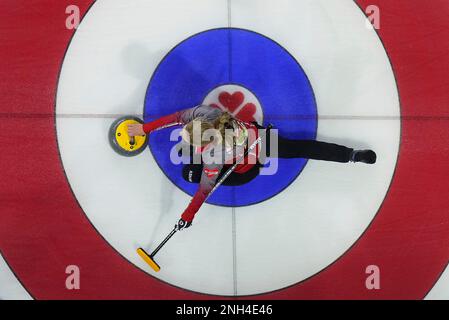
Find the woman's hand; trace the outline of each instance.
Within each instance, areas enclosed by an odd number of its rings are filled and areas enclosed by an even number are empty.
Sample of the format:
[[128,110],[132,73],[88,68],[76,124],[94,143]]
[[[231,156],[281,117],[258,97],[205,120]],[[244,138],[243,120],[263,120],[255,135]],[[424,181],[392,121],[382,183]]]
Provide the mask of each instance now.
[[131,137],[138,136],[142,136],[147,134],[143,131],[143,125],[141,124],[129,124],[127,129],[128,133],[129,136]]

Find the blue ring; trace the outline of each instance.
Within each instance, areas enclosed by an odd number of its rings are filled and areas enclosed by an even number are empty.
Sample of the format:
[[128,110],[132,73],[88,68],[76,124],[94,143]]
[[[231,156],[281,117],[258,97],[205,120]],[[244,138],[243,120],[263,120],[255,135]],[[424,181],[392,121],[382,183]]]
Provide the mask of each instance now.
[[[265,36],[248,30],[232,28],[223,28],[205,31],[186,39],[170,51],[160,63],[153,75],[147,90],[145,99],[144,116],[145,123],[165,115],[200,104],[210,91],[217,87],[228,84],[236,84],[246,88],[255,94],[263,108],[265,124],[272,123],[282,136],[293,139],[315,139],[317,130],[317,107],[312,87],[302,67],[282,46]],[[234,207],[250,205],[264,201],[278,194],[291,184],[299,175],[307,163],[307,159],[279,159],[278,170],[276,174],[268,176],[259,176],[248,184],[237,187],[221,187],[208,199],[208,203],[217,205]],[[150,149],[160,168],[174,184],[190,195],[195,193],[199,186],[186,182],[182,177],[182,165],[174,165],[170,160],[170,151],[177,142],[170,141],[171,129],[164,129],[150,134]]]

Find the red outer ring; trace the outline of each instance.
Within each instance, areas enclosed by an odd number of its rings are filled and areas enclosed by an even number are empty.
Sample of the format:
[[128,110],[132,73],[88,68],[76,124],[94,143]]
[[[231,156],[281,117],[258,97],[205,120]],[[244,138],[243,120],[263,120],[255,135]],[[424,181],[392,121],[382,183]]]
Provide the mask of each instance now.
[[[133,266],[110,247],[92,226],[78,204],[67,182],[59,156],[55,133],[54,108],[58,77],[67,46],[73,33],[65,28],[65,8],[72,3],[67,0],[42,0],[30,8],[26,0],[4,0],[0,5],[0,56],[5,65],[0,71],[1,89],[1,119],[2,173],[0,181],[0,243],[1,253],[30,294],[38,299],[210,299],[211,296],[194,293],[165,284]],[[392,63],[399,89],[402,112],[402,130],[400,156],[391,188],[377,216],[367,231],[345,255],[317,275],[301,283],[282,290],[256,297],[275,299],[358,299],[423,298],[441,274],[448,260],[449,228],[447,183],[449,176],[448,128],[449,80],[446,73],[449,69],[449,29],[447,15],[449,4],[446,0],[420,1],[412,4],[406,0],[376,0],[381,10],[381,29],[379,33]],[[65,289],[65,267],[71,263],[81,267],[81,291],[69,291]],[[377,264],[381,270],[381,291],[368,291],[365,287],[365,267],[371,264]],[[88,8],[92,0],[77,0],[83,14]],[[366,0],[358,2],[362,9],[371,4]]]

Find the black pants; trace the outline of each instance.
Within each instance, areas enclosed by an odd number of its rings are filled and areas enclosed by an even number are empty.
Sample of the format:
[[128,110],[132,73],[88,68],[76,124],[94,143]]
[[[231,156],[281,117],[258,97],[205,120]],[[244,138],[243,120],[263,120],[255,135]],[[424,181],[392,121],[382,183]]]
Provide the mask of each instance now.
[[[353,150],[354,149],[331,143],[312,140],[295,140],[287,139],[273,133],[272,135],[267,134],[266,145],[267,155],[270,156],[269,152],[272,141],[269,137],[277,139],[278,143],[278,158],[290,159],[295,158],[301,158],[346,163],[350,161]],[[247,172],[243,174],[239,174],[234,172],[223,182],[223,185],[230,186],[235,186],[242,185],[251,181],[258,175],[261,165],[257,164]],[[189,164],[184,166],[183,171],[183,176],[185,180],[194,183],[199,183],[203,168],[203,164]],[[229,167],[225,166],[220,174],[219,179],[226,171]]]
[[[278,135],[275,135],[271,138],[277,138],[278,144],[278,158],[285,158],[289,159],[294,158],[300,158],[346,163],[350,161],[353,150],[354,149],[336,144],[312,140],[293,140],[284,138]],[[267,139],[267,153],[269,153],[271,143],[270,139]]]

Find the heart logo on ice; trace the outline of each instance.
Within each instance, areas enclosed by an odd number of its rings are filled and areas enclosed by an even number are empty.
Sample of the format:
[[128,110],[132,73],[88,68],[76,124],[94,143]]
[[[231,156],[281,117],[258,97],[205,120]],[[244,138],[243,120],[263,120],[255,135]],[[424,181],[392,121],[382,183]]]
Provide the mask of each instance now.
[[[228,92],[224,91],[219,94],[218,99],[221,105],[230,113],[237,118],[241,120],[246,122],[250,122],[255,121],[255,117],[257,110],[256,104],[251,103],[247,103],[242,107],[241,107],[245,100],[245,96],[243,92],[238,91],[231,94]],[[217,104],[210,104],[215,107],[220,108]]]
[[253,103],[249,103],[245,105],[237,115],[237,118],[245,122],[250,122],[255,121],[255,115],[257,110],[255,105]]
[[263,109],[257,97],[248,89],[234,84],[229,85],[223,85],[212,90],[203,100],[203,104],[209,105],[229,113],[234,117],[245,122],[257,122],[262,125],[263,121]]
[[239,91],[237,91],[231,95],[230,93],[226,92],[224,92],[220,93],[219,98],[220,103],[230,112],[232,113],[240,106],[241,106],[244,101],[245,98],[243,93]]

